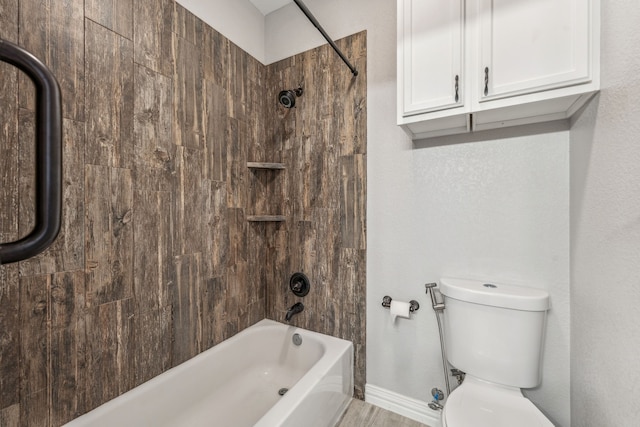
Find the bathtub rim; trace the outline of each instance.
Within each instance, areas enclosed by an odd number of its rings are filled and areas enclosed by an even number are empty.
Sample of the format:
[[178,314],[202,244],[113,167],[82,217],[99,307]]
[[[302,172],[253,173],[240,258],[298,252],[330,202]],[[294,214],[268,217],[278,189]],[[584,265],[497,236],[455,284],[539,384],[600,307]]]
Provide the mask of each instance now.
[[353,343],[343,339],[265,318],[246,328],[234,335],[204,351],[100,405],[63,425],[67,427],[79,427],[91,425],[123,407],[132,399],[144,396],[150,388],[162,387],[163,383],[191,368],[202,359],[210,357],[212,352],[220,352],[250,334],[259,333],[261,328],[285,328],[285,339],[289,339],[294,333],[300,333],[303,337],[303,344],[305,337],[319,340],[324,349],[324,354],[290,389],[287,393],[274,404],[256,423],[253,427],[273,427],[282,425],[292,415],[294,411],[313,391],[313,386],[319,383],[340,360],[348,353],[349,366],[348,391],[334,415],[334,424],[338,420],[348,405],[353,395],[354,373],[353,368],[354,354]]
[[337,422],[344,412],[349,404],[353,395],[354,375],[353,365],[354,361],[354,350],[352,342],[325,334],[308,330],[297,326],[284,324],[270,319],[264,319],[253,326],[284,325],[287,329],[287,335],[300,332],[304,341],[305,336],[310,336],[320,340],[325,347],[325,354],[271,409],[253,427],[272,427],[281,425],[282,421],[286,421],[301,404],[312,392],[314,387],[342,358],[347,352],[350,369],[350,376],[348,380],[348,392],[338,408],[333,415],[332,419],[333,425]]

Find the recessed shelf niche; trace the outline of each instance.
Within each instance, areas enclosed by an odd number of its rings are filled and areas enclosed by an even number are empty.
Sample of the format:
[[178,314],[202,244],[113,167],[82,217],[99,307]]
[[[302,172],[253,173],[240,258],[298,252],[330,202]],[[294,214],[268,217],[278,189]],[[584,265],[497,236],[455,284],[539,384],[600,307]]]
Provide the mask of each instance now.
[[[249,169],[260,170],[268,170],[275,171],[284,170],[286,166],[282,163],[270,162],[247,162],[247,166]],[[247,216],[246,220],[249,222],[282,222],[286,221],[286,216],[282,215],[250,215],[252,216]]]

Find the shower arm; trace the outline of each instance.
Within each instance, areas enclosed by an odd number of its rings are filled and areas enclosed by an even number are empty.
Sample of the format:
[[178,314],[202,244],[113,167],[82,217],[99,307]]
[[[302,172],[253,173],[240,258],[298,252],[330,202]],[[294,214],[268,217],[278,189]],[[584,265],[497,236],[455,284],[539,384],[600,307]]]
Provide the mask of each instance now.
[[334,50],[345,63],[352,72],[353,76],[357,76],[358,72],[354,66],[350,62],[338,47],[335,43],[329,36],[314,16],[304,4],[301,0],[293,0],[294,2],[306,16],[309,20],[318,30],[327,41]]

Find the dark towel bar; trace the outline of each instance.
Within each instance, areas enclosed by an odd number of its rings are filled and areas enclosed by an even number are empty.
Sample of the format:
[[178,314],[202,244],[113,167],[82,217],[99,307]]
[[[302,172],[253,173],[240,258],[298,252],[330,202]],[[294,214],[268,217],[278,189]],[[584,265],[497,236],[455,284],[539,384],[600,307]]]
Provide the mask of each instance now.
[[33,230],[26,236],[14,242],[0,243],[0,264],[12,263],[30,258],[40,253],[53,243],[60,230],[62,205],[62,110],[60,89],[57,81],[49,69],[36,57],[24,49],[4,40],[0,39],[0,61],[9,63],[21,70],[32,80],[35,86],[36,98],[36,142],[35,223]]

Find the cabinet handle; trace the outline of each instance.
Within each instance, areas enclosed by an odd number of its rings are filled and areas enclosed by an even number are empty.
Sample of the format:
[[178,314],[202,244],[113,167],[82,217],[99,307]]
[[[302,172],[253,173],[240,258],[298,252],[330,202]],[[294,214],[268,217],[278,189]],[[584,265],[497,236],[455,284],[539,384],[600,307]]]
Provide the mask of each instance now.
[[454,79],[455,83],[455,99],[454,97],[456,104],[459,100],[459,75],[456,75]]
[[485,76],[484,77],[484,84],[485,82],[484,91],[484,95],[487,96],[488,94],[489,75],[489,68],[487,67],[485,67],[484,72]]

